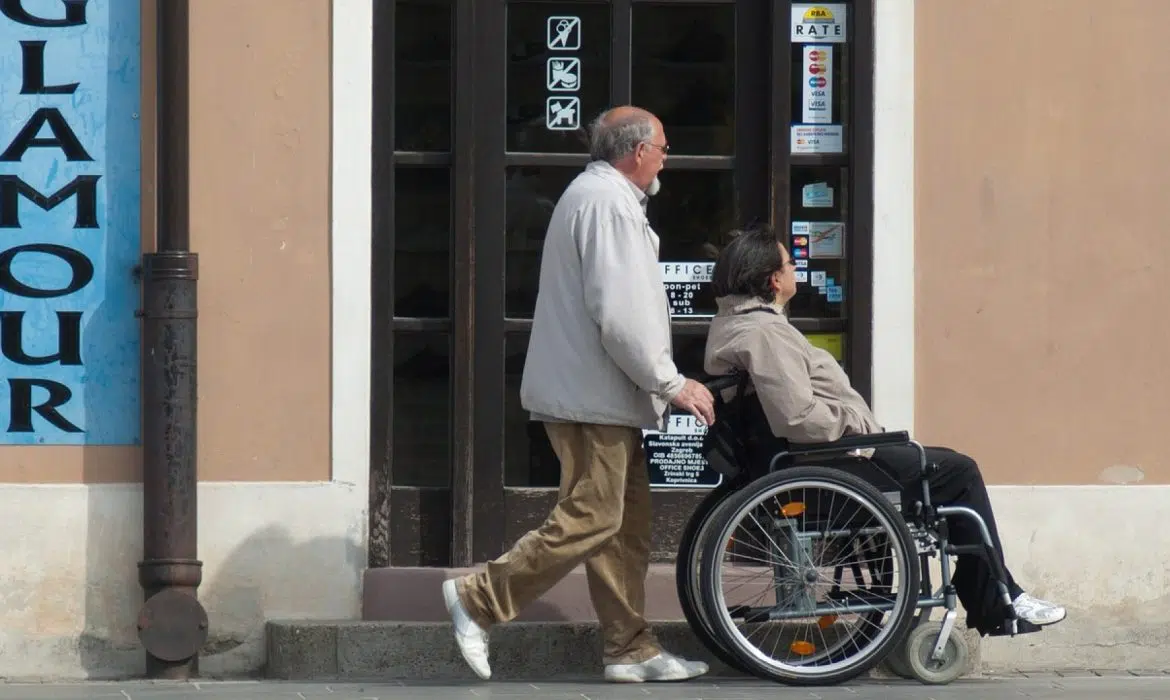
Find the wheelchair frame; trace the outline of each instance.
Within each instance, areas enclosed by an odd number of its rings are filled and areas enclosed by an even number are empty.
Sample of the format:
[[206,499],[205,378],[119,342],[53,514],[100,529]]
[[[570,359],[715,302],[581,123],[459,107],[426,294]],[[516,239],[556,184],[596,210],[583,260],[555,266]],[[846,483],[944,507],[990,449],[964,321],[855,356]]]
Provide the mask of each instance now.
[[[819,455],[842,458],[857,450],[910,445],[919,454],[921,498],[913,502],[909,516],[899,500],[898,514],[909,531],[915,551],[906,553],[907,562],[918,561],[920,590],[904,594],[916,596],[909,617],[918,616],[895,643],[902,650],[915,628],[928,623],[931,610],[944,607],[946,611],[927,660],[942,664],[957,621],[957,594],[952,584],[950,556],[964,554],[980,555],[988,564],[1007,612],[1005,631],[1013,636],[1019,632],[1019,623],[1012,607],[1005,569],[996,555],[989,528],[981,516],[968,506],[936,505],[932,502],[929,478],[939,467],[929,461],[924,446],[912,439],[906,430],[841,438],[835,442],[788,444],[770,457],[767,473],[753,477],[746,468],[735,474],[723,473],[727,489],[711,507],[700,513],[704,526],[721,505],[737,494],[744,494],[768,475],[782,472],[789,467],[783,463],[794,458]],[[928,683],[950,683],[965,669],[952,669],[936,674],[925,672],[917,665],[896,659],[893,652],[884,659],[879,658],[858,674],[885,660],[896,674]],[[976,523],[983,540],[982,544],[954,545],[948,539],[948,518],[965,518]],[[865,602],[816,610],[810,614],[892,612],[897,604],[896,600],[888,603]],[[716,397],[716,409],[730,402],[722,400],[722,392],[739,385],[741,392],[747,383],[745,373],[738,372],[706,382],[706,386]],[[683,561],[684,557],[706,556],[701,552],[679,552],[679,597],[689,596],[693,605],[695,600],[690,574],[683,578],[685,565],[693,565],[693,561]],[[941,586],[936,592],[931,587],[929,562],[936,554],[940,557]],[[773,607],[766,617],[770,620],[796,619],[810,613],[784,614]],[[721,646],[712,650],[721,659],[730,663],[734,651]],[[810,468],[849,474],[830,462],[824,465],[809,464]],[[708,647],[720,642],[705,629],[699,636]],[[689,535],[692,541],[704,532],[701,527]],[[697,627],[690,610],[684,603],[692,627]],[[691,541],[691,548],[700,549],[704,543]],[[890,500],[889,494],[875,486],[882,496]],[[682,547],[686,548],[688,534],[684,534]],[[695,530],[689,522],[688,531]]]

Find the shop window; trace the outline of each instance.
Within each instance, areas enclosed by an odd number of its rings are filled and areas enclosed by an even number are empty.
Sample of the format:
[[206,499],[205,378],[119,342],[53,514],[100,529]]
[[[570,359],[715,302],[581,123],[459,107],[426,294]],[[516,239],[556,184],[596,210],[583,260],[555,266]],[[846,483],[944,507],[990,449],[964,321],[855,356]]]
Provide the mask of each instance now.
[[450,351],[449,334],[434,332],[399,332],[394,333],[392,484],[398,486],[435,487],[450,486]]
[[588,144],[584,126],[610,105],[611,27],[610,8],[607,3],[519,1],[507,3],[507,150],[515,152],[588,153]]
[[451,147],[452,14],[451,1],[399,0],[395,6],[394,28],[395,64],[395,112],[394,117],[395,151],[449,151]]
[[790,47],[791,67],[789,79],[792,109],[789,146],[791,153],[789,230],[785,239],[797,264],[797,294],[788,307],[791,317],[844,320],[848,314],[849,266],[852,213],[849,170],[850,110],[848,95],[850,88],[848,18],[849,6],[798,6],[793,9],[793,24],[804,31],[794,30]]
[[663,4],[637,3],[632,10],[632,102],[656,114],[663,121],[673,154],[730,156],[734,153],[735,53],[735,7],[731,4]]

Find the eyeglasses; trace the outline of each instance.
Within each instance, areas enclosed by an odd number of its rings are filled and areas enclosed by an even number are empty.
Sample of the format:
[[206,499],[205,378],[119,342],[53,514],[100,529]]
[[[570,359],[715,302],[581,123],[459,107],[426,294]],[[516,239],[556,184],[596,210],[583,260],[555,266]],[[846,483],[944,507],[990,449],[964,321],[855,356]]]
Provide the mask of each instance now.
[[664,153],[662,154],[667,154],[670,148],[668,144],[664,144],[660,145],[649,142],[642,142],[646,145],[660,150]]
[[796,260],[790,258],[782,263],[781,270],[786,266],[789,266],[795,268],[796,266]]

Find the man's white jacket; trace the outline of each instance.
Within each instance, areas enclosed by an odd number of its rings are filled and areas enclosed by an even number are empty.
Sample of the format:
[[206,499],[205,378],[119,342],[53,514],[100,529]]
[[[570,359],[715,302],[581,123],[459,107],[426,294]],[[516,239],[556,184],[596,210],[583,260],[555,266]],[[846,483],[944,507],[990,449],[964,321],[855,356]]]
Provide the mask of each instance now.
[[534,319],[521,385],[522,404],[535,420],[581,422],[664,430],[669,403],[682,389],[685,381],[673,362],[669,309],[659,263],[659,238],[648,223],[643,205],[645,195],[608,163],[596,160],[572,181],[559,200],[551,217],[544,243]]

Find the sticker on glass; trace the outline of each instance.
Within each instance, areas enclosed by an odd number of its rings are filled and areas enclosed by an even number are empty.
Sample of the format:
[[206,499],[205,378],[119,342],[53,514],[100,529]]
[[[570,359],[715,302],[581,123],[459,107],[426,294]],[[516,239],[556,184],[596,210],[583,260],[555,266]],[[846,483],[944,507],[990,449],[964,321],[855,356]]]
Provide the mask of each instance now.
[[839,222],[805,222],[797,221],[792,223],[792,237],[808,237],[808,247],[805,255],[810,258],[844,258],[844,224]]
[[661,262],[660,265],[664,283],[708,283],[712,281],[715,262]]
[[581,46],[581,18],[576,16],[550,16],[547,20],[547,48],[554,50],[579,50]]
[[814,287],[822,287],[826,286],[826,271],[813,271],[811,274],[811,282]]
[[829,186],[827,182],[820,182],[806,185],[802,187],[802,206],[805,208],[832,208],[834,205],[834,190]]
[[826,287],[826,300],[830,303],[839,303],[843,302],[843,288],[839,286]]
[[546,86],[548,90],[555,92],[573,92],[579,90],[581,85],[581,64],[578,58],[558,57],[556,58],[549,58],[546,64]]
[[575,130],[580,128],[580,101],[578,97],[548,97],[546,105],[546,127],[550,130]]
[[832,47],[824,45],[809,45],[804,47],[803,56],[803,77],[802,122],[806,124],[829,124],[833,121],[832,114]]
[[792,154],[843,154],[843,127],[839,125],[805,125],[800,124],[791,126],[790,146]]
[[792,5],[791,16],[791,42],[796,43],[809,43],[816,42],[843,43],[847,40],[846,29],[846,20],[847,6],[843,4],[811,4],[799,3]]
[[807,283],[809,279],[809,272],[806,270],[800,270],[795,272],[795,281],[798,283]]

